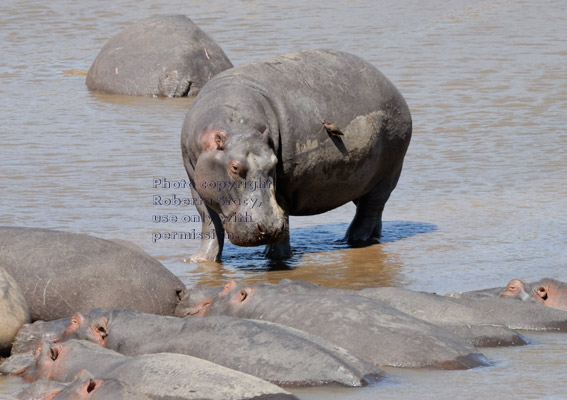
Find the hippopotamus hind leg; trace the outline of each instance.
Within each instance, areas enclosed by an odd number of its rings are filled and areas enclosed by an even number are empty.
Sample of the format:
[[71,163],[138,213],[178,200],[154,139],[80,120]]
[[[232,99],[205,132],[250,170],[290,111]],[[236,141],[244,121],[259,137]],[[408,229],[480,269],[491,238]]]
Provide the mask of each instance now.
[[392,174],[387,174],[388,178],[381,179],[369,192],[357,199],[353,200],[356,206],[356,213],[346,233],[344,238],[350,246],[357,247],[378,243],[377,239],[381,236],[382,224],[382,214],[386,203],[391,193],[394,189],[401,173],[401,164],[398,171]]

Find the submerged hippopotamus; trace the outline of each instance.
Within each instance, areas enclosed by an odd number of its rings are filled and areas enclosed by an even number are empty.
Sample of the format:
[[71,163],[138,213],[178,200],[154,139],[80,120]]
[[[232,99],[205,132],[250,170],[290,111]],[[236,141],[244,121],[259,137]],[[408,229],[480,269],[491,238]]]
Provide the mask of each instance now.
[[50,320],[67,317],[75,312],[87,312],[97,307],[134,309],[138,311],[157,314],[172,315],[185,288],[184,284],[170,271],[159,262],[144,252],[93,236],[37,228],[7,227],[0,227],[0,265],[10,273],[22,290],[29,307],[31,320]]
[[[341,289],[324,287],[307,281],[283,279],[277,285],[266,283],[259,284],[253,287],[267,286],[278,289],[283,293],[296,294],[330,295],[339,298],[350,295],[356,295],[370,298],[376,301],[394,308],[402,312],[447,330],[462,340],[474,346],[485,347],[525,345],[526,341],[516,332],[502,325],[485,322],[484,315],[476,310],[456,303],[445,297],[434,294],[393,287],[381,287],[358,290]],[[206,315],[208,307],[212,304],[213,300],[223,289],[222,287],[204,287],[197,285],[185,292],[176,310],[176,316],[183,317],[198,315]]]
[[110,39],[97,56],[89,70],[86,80],[87,87],[91,90],[117,94],[171,97],[194,96],[209,79],[220,72],[232,67],[232,64],[218,44],[187,17],[180,15],[162,15],[150,17],[128,27]]
[[[551,278],[544,278],[535,282],[528,282],[518,279],[514,279],[510,280],[506,287],[498,287],[465,292],[452,292],[447,294],[448,297],[465,299],[490,299],[499,298],[514,299],[523,301],[537,303],[549,307],[563,310],[567,310],[567,283]],[[189,294],[184,292],[183,296],[184,298]]]
[[66,383],[42,379],[32,383],[17,395],[20,400],[110,400],[149,400],[150,398],[142,393],[136,392],[134,388],[130,387],[124,383],[115,379],[102,379],[96,378],[86,370],[82,370],[71,383]]
[[202,302],[203,309],[192,314],[191,319],[199,316],[224,315],[269,321],[299,329],[319,336],[358,355],[380,366],[413,367],[426,367],[448,369],[465,369],[488,364],[487,359],[471,346],[463,342],[446,330],[406,314],[387,305],[369,298],[347,293],[341,296],[324,294],[286,293],[279,289],[265,285],[259,285],[255,287],[243,287],[231,280],[216,297],[207,302]]
[[[217,365],[207,361],[185,355],[169,353],[150,354],[133,357],[125,356],[87,341],[71,340],[57,344],[42,342],[34,362],[17,372],[29,383],[39,379],[49,379],[64,382],[71,382],[77,374],[85,369],[95,376],[102,379],[115,379],[131,387],[153,399],[177,399],[181,400],[198,399],[234,399],[295,399],[297,398],[277,386],[252,376]],[[10,363],[10,357],[5,363]]]
[[538,303],[548,307],[564,310],[567,310],[567,283],[562,282],[551,278],[543,278],[540,281],[529,283],[516,279],[511,280],[505,289],[499,296],[502,297],[518,299],[524,301],[530,301]]
[[352,54],[326,50],[313,50],[284,55],[230,69],[211,79],[200,92],[186,115],[182,130],[181,145],[184,164],[190,180],[197,210],[202,217],[202,239],[200,249],[190,260],[220,260],[225,236],[238,246],[268,245],[266,253],[270,258],[285,258],[290,256],[288,215],[317,215],[353,201],[357,207],[355,216],[346,233],[345,240],[353,246],[374,243],[381,233],[382,210],[398,180],[412,131],[411,115],[404,98],[391,82],[371,64]]
[[306,386],[337,383],[349,386],[359,386],[380,380],[383,374],[377,367],[346,350],[330,343],[319,337],[285,326],[264,321],[249,320],[225,316],[185,319],[140,313],[129,310],[106,310],[97,309],[88,314],[77,313],[71,317],[46,323],[39,321],[23,328],[17,336],[12,353],[33,351],[43,339],[58,342],[74,339],[85,339],[128,356],[165,352],[184,354],[196,357],[267,380],[278,385]]

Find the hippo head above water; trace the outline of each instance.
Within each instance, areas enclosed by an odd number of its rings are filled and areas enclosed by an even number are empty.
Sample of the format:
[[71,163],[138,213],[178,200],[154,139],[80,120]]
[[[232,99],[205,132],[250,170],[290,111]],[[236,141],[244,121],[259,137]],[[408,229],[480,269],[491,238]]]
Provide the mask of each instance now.
[[[269,144],[265,126],[258,130],[232,128],[230,138],[226,137],[224,130],[215,129],[202,136],[202,145],[205,151],[198,160],[195,167],[195,187],[204,202],[218,214],[231,242],[241,246],[253,246],[273,243],[282,239],[287,233],[288,226],[284,211],[277,203],[274,188],[275,168],[277,164],[277,158]],[[242,140],[251,136],[255,138],[248,140]]]
[[505,289],[500,295],[500,297],[518,299],[524,301],[531,301],[548,307],[567,310],[567,284],[563,282],[550,278],[544,278],[539,281],[531,283],[516,279],[511,280],[508,284]]

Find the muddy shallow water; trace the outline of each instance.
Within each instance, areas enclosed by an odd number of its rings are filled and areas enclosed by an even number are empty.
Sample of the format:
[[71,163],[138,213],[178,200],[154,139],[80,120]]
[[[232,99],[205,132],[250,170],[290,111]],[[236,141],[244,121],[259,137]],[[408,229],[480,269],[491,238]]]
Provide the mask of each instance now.
[[[0,224],[50,228],[130,240],[157,258],[188,284],[218,285],[233,277],[250,282],[304,279],[330,286],[358,288],[388,284],[441,293],[504,285],[513,277],[535,280],[547,276],[567,281],[567,129],[567,4],[563,0],[537,1],[506,1],[466,2],[462,0],[417,2],[327,1],[296,2],[256,1],[109,1],[85,2],[4,0],[0,5],[0,94],[3,100],[0,109]],[[154,179],[185,180],[179,143],[181,125],[191,100],[140,98],[89,93],[84,83],[86,71],[105,42],[128,24],[150,15],[178,13],[187,15],[218,42],[235,65],[298,49],[329,48],[352,52],[370,60],[393,81],[406,98],[412,112],[414,131],[399,184],[385,208],[382,243],[361,249],[350,249],[339,242],[355,211],[351,203],[321,216],[291,218],[293,258],[285,263],[271,264],[262,257],[262,249],[226,246],[223,264],[183,262],[199,248],[196,240],[155,240],[157,233],[200,230],[199,223],[154,223],[154,215],[195,216],[195,208],[153,205],[153,196],[188,196],[188,190],[154,187]],[[296,391],[303,399],[336,399],[477,398],[507,394],[524,399],[561,399],[567,392],[566,336],[552,333],[527,333],[533,344],[520,348],[482,349],[496,365],[469,371],[390,370],[390,382],[363,389],[312,388]],[[20,379],[0,377],[0,393],[12,393],[22,387]]]

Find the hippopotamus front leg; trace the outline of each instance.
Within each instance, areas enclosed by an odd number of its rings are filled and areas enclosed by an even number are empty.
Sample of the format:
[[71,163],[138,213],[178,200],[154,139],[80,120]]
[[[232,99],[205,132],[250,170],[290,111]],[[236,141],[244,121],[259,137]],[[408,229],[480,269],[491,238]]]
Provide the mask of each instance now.
[[191,185],[191,191],[195,202],[195,206],[202,220],[202,231],[201,242],[199,252],[190,257],[190,262],[197,262],[214,260],[214,261],[220,262],[224,243],[224,238],[225,232],[219,214],[207,206],[194,188],[194,185]]
[[[273,260],[282,260],[290,258],[292,254],[289,232],[288,232],[282,240],[276,243],[272,244],[266,245],[265,249],[264,254],[268,259]],[[289,226],[289,217],[290,216],[286,215],[285,220],[285,226]]]

